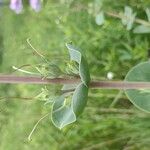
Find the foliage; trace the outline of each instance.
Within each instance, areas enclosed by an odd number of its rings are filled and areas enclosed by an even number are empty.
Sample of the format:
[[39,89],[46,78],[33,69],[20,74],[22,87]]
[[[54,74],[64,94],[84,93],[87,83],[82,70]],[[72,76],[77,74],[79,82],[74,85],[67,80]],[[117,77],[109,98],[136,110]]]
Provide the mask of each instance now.
[[[150,112],[149,96],[150,92],[149,94],[149,88],[148,90],[144,89],[140,89],[136,90],[126,90],[127,95],[131,101],[135,105],[139,108],[145,111]],[[150,74],[148,73],[150,73],[149,68],[150,62],[144,62],[139,64],[133,68],[132,69],[127,75],[125,79],[127,81],[129,81],[148,82],[150,81],[149,78]]]
[[[107,18],[103,26],[98,26],[95,21],[95,16],[89,13],[90,6],[97,1],[87,1],[83,0],[79,1],[69,0],[54,1],[50,0],[45,3],[41,12],[37,15],[26,6],[24,13],[17,16],[5,7],[1,21],[1,36],[0,43],[4,44],[0,48],[1,58],[1,72],[10,73],[13,71],[10,65],[21,66],[26,63],[35,64],[39,61],[39,58],[34,56],[31,49],[26,42],[26,38],[31,38],[35,46],[50,60],[62,68],[66,67],[63,62],[68,59],[67,52],[64,43],[71,41],[76,45],[85,51],[89,65],[91,77],[106,79],[109,71],[114,72],[114,80],[118,79],[123,80],[128,70],[136,64],[147,60],[147,51],[149,48],[149,34],[133,34],[132,31],[126,31],[120,21],[110,17]],[[79,117],[78,122],[64,129],[61,132],[52,126],[48,119],[43,120],[37,129],[30,143],[26,142],[27,137],[35,122],[39,120],[41,116],[48,112],[52,109],[50,105],[45,105],[42,108],[43,101],[23,101],[15,99],[6,99],[6,101],[1,101],[1,109],[0,118],[1,122],[0,127],[1,134],[0,149],[12,149],[12,145],[16,149],[34,149],[84,149],[109,149],[113,150],[126,148],[130,149],[149,150],[149,114],[144,113],[135,109],[127,100],[124,94],[120,95],[115,104],[115,108],[108,108],[116,97],[117,91],[101,90],[90,90],[87,106],[83,115]],[[115,10],[122,11],[125,5],[127,5],[134,9],[134,12],[137,12],[137,17],[147,19],[145,13],[145,9],[149,7],[149,3],[147,0],[137,1],[132,1],[128,2],[124,0],[119,1],[107,0],[102,2],[104,11],[110,10],[111,11]],[[1,96],[10,96],[33,97],[39,93],[41,87],[30,85],[1,85]],[[49,86],[48,91],[57,91],[60,86]],[[88,9],[82,9],[82,6]]]
[[74,61],[78,63],[79,65],[79,72],[78,70],[81,79],[81,83],[78,84],[75,89],[72,95],[72,93],[71,92],[72,98],[71,102],[68,103],[67,104],[65,99],[69,98],[70,99],[70,94],[64,94],[59,97],[57,97],[55,101],[54,101],[52,113],[52,120],[55,126],[61,129],[67,125],[75,121],[76,121],[76,117],[81,114],[85,107],[87,102],[88,92],[89,85],[90,81],[90,77],[88,65],[85,58],[80,51],[76,48],[69,44],[67,44],[67,47],[69,51],[71,61]]

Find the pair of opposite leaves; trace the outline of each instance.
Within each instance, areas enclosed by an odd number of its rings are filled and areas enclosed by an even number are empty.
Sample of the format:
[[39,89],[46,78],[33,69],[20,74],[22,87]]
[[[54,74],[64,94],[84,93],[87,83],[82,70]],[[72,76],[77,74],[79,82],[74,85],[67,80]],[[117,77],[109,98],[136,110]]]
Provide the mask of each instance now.
[[[53,105],[51,116],[52,121],[54,125],[60,129],[61,129],[67,125],[76,121],[76,117],[82,113],[86,105],[88,96],[88,92],[90,80],[90,75],[88,65],[84,55],[83,54],[80,50],[76,48],[69,44],[66,45],[69,51],[71,61],[76,61],[79,65],[79,73],[81,80],[81,82],[77,85],[65,85],[63,86],[63,90],[73,89],[72,88],[72,87],[76,87],[74,92],[72,96],[67,96],[64,94],[56,98],[55,99]],[[129,90],[125,90],[126,95],[135,106],[147,112],[150,112],[150,91],[142,89],[138,90],[131,89]],[[150,81],[150,62],[146,62],[139,64],[131,69],[128,73],[125,79],[125,81],[129,81],[148,82]],[[69,103],[68,101],[69,98]]]
[[71,61],[74,61],[78,63],[79,65],[79,75],[81,79],[81,82],[77,85],[65,85],[63,86],[63,90],[73,89],[71,88],[75,86],[75,90],[71,96],[69,95],[64,94],[56,98],[55,99],[53,105],[51,116],[52,121],[55,126],[61,129],[62,128],[67,125],[76,121],[76,117],[81,114],[86,105],[88,96],[88,92],[90,80],[90,75],[88,66],[87,62],[85,58],[79,49],[76,48],[69,44],[66,45],[69,51]]

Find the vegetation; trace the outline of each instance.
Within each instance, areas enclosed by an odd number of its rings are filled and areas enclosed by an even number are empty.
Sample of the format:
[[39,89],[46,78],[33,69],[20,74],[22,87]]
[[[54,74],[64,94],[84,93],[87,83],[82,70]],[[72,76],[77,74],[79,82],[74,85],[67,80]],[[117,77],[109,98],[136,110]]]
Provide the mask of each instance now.
[[[34,65],[42,61],[33,51],[26,41],[29,37],[34,47],[44,55],[47,59],[64,68],[66,65],[66,60],[69,60],[68,53],[64,44],[70,41],[82,49],[87,57],[90,69],[91,77],[95,79],[100,79],[107,80],[107,73],[112,72],[114,75],[114,80],[123,80],[130,68],[141,62],[148,60],[149,42],[150,38],[149,34],[135,34],[132,29],[128,31],[125,26],[121,23],[121,20],[109,15],[105,15],[105,21],[103,25],[98,25],[96,21],[96,11],[101,4],[104,12],[114,12],[118,13],[124,11],[124,6],[129,6],[137,13],[136,17],[147,20],[145,9],[150,7],[149,2],[145,0],[126,1],[126,0],[117,1],[113,0],[98,1],[82,0],[78,1],[72,0],[62,0],[58,1],[50,0],[43,2],[43,6],[41,12],[37,13],[33,12],[29,7],[27,3],[23,4],[26,6],[22,14],[17,15],[10,10],[5,6],[2,10],[0,31],[0,72],[7,74],[21,74],[23,73],[13,71],[12,66],[20,67],[26,64]],[[12,150],[12,146],[16,150],[21,149],[25,150],[36,149],[50,149],[54,150],[61,149],[66,149],[71,150],[78,149],[91,150],[95,149],[112,150],[122,149],[127,150],[148,150],[150,146],[149,128],[150,128],[149,114],[138,110],[129,102],[127,97],[123,93],[123,91],[111,90],[90,90],[87,107],[84,112],[79,118],[76,123],[72,124],[61,130],[55,128],[48,117],[41,121],[32,137],[32,141],[28,141],[28,136],[36,122],[51,110],[51,105],[44,105],[45,101],[32,99],[39,94],[44,86],[34,85],[0,85],[1,96],[0,115],[0,131],[1,135],[0,142],[0,149]],[[48,86],[52,94],[60,87],[52,85]],[[24,99],[19,99],[19,97],[24,97]],[[137,24],[132,25],[135,28]]]

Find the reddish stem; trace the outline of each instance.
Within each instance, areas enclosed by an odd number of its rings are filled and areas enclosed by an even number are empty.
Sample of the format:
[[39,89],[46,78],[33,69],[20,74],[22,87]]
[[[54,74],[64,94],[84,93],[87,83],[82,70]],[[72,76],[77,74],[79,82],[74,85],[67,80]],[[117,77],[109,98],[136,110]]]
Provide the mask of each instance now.
[[135,82],[119,81],[94,81],[92,82],[91,82],[90,86],[91,88],[95,88],[110,89],[150,89],[150,82]]
[[76,83],[80,81],[79,79],[75,79],[63,78],[52,78],[54,79],[46,78],[44,79],[40,77],[30,76],[20,76],[4,75],[0,75],[0,83],[18,84],[22,84],[20,83],[25,84],[71,84]]
[[[51,79],[47,78],[43,79],[41,77],[29,76],[20,76],[4,75],[0,75],[0,83],[18,84],[70,84],[79,83],[80,81],[80,79],[64,78],[57,78]],[[91,81],[90,86],[90,88],[94,88],[111,89],[150,89],[150,83],[148,82],[134,82],[116,81]]]

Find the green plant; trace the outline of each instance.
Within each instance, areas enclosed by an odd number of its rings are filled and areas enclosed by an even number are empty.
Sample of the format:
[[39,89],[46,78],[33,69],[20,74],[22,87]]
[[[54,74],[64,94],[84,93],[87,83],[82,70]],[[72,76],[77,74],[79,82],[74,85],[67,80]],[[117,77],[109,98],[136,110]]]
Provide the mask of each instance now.
[[[52,149],[81,149],[83,148],[92,149],[93,145],[97,149],[112,149],[110,150],[122,149],[127,146],[128,149],[135,149],[140,150],[149,149],[149,114],[138,110],[127,99],[122,90],[121,92],[116,90],[102,89],[89,90],[88,102],[83,114],[78,118],[77,122],[61,130],[57,130],[50,121],[50,114],[42,121],[34,134],[34,137],[30,143],[26,142],[23,143],[26,139],[32,127],[41,116],[51,111],[51,102],[55,92],[57,97],[60,92],[56,93],[61,87],[54,84],[46,86],[47,91],[44,85],[27,85],[21,84],[15,85],[5,84],[1,84],[1,96],[6,98],[1,101],[0,109],[1,113],[0,117],[1,123],[0,127],[1,136],[0,149],[12,149],[12,145],[19,149],[49,149],[50,145]],[[67,52],[64,47],[65,41],[71,41],[83,49],[88,61],[90,70],[91,78],[99,80],[107,80],[107,72],[113,72],[114,76],[113,80],[123,80],[128,70],[136,64],[147,60],[147,51],[149,48],[149,34],[133,34],[132,31],[126,31],[120,20],[105,16],[106,20],[103,26],[98,26],[95,22],[95,18],[88,13],[88,10],[80,10],[80,5],[84,5],[87,9],[89,4],[94,2],[82,0],[80,1],[73,1],[69,4],[63,5],[64,0],[61,0],[61,4],[57,1],[48,0],[47,5],[43,7],[42,11],[37,15],[31,11],[26,6],[24,13],[19,16],[15,15],[5,8],[3,23],[3,42],[4,47],[0,47],[2,54],[0,71],[7,74],[12,72],[11,65],[18,66],[22,66],[26,63],[35,64],[39,59],[33,55],[25,41],[29,37],[33,38],[33,43],[50,61],[58,65],[63,72],[69,61],[66,64],[67,56]],[[117,12],[121,12],[126,4],[135,10],[133,11],[137,13],[137,17],[146,20],[144,9],[148,7],[148,1],[128,1],[123,0],[119,1],[110,0],[106,0],[104,6],[104,11]],[[45,78],[35,69],[31,69],[28,67],[25,69],[32,71],[36,71],[40,77]],[[44,101],[37,101],[32,97],[39,95],[39,99]],[[45,100],[49,99],[49,104],[43,105]],[[41,69],[43,62],[40,61],[39,69]],[[29,99],[18,99],[20,96]],[[113,108],[108,107],[114,102]],[[43,94],[43,98],[41,97],[38,93]],[[109,145],[109,141],[115,142]],[[15,72],[17,74],[22,75],[24,74]],[[122,139],[122,137],[127,137],[127,139]],[[39,91],[42,86],[42,92]],[[14,97],[13,100],[8,97]],[[79,7],[74,7],[78,4]]]
[[[149,79],[150,73],[149,68],[150,62],[141,63],[129,71],[124,81],[91,81],[90,77],[89,70],[86,58],[83,52],[70,44],[66,44],[70,55],[70,61],[74,61],[73,65],[68,66],[71,68],[70,73],[72,74],[66,74],[70,77],[64,78],[57,76],[63,76],[63,71],[59,71],[59,75],[58,73],[59,67],[54,65],[55,66],[47,65],[50,63],[44,57],[44,56],[40,54],[36,51],[44,60],[47,64],[46,69],[39,71],[40,69],[36,67],[39,72],[41,73],[42,77],[22,77],[12,76],[6,75],[0,76],[0,83],[23,83],[46,84],[51,84],[49,83],[58,84],[64,84],[62,90],[62,94],[53,98],[50,98],[50,93],[49,95],[47,89],[42,92],[42,96],[38,96],[38,98],[45,98],[46,103],[52,103],[52,107],[51,118],[54,125],[60,129],[71,123],[75,122],[77,117],[82,113],[86,105],[88,96],[88,89],[91,88],[114,89],[124,89],[126,94],[134,105],[143,110],[149,112],[150,110],[150,102],[149,100],[150,96],[149,92],[150,86]],[[37,74],[35,73],[25,71],[18,68],[14,68],[17,70],[24,72],[24,73]],[[45,65],[41,67],[45,67]],[[77,74],[73,74],[76,72]],[[51,69],[56,68],[58,69]]]

